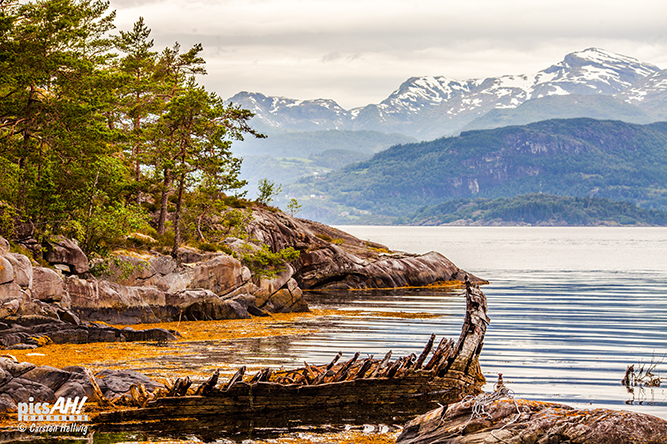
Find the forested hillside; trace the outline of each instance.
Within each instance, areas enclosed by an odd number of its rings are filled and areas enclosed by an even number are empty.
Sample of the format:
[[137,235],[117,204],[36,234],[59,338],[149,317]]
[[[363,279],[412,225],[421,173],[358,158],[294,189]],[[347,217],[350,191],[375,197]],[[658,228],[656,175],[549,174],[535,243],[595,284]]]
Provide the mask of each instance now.
[[94,0],[39,0],[31,4],[9,0],[0,3],[0,220],[0,235],[12,238],[14,226],[29,225],[43,236],[60,234],[77,239],[86,252],[103,251],[109,244],[133,231],[148,230],[148,211],[156,213],[154,235],[172,237],[174,252],[183,237],[204,239],[206,228],[201,224],[205,216],[223,208],[228,193],[233,193],[245,184],[238,178],[241,160],[231,155],[231,142],[254,132],[247,124],[253,113],[224,103],[216,94],[207,91],[197,83],[196,76],[205,74],[201,45],[182,49],[178,44],[159,50],[153,47],[148,26],[141,17],[131,30],[114,32],[115,13],[108,11],[108,3]]
[[413,225],[525,225],[558,226],[641,225],[667,225],[667,212],[641,208],[627,202],[619,202],[599,198],[559,196],[536,193],[518,196],[508,199],[504,198],[492,199],[479,198],[475,199],[454,199],[435,206],[423,208],[413,214],[400,219],[395,223]]
[[377,154],[367,161],[348,166],[323,178],[305,179],[289,189],[295,196],[317,194],[324,206],[341,205],[379,215],[404,216],[424,206],[436,205],[446,200],[477,197],[494,198],[541,192],[556,195],[605,197],[614,200],[625,200],[646,208],[667,210],[667,123],[639,125],[615,121],[600,121],[589,119],[568,119],[543,121],[523,126],[464,132],[459,137],[443,138],[434,141],[396,146]]

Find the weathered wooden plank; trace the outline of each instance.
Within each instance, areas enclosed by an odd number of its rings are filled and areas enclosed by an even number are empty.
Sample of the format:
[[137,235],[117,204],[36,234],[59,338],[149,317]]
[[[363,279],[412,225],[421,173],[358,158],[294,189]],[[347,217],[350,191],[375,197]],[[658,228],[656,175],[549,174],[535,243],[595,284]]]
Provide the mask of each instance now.
[[436,337],[435,333],[433,333],[430,337],[430,338],[415,364],[415,369],[420,369],[432,348]]

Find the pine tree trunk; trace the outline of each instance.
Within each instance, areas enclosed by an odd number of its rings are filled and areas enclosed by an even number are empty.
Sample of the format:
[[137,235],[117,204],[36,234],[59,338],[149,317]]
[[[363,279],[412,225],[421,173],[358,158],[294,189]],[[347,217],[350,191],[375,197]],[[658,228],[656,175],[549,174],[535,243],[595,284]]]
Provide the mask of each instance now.
[[162,191],[161,198],[160,212],[158,222],[158,226],[157,230],[159,235],[164,235],[165,231],[165,227],[168,210],[168,205],[169,189],[170,183],[169,174],[168,170],[164,170],[164,174],[163,187]]
[[171,254],[173,258],[177,257],[178,250],[181,238],[180,227],[180,219],[182,204],[184,188],[185,178],[185,173],[182,173],[179,180],[178,197],[176,209],[174,216],[174,242]]

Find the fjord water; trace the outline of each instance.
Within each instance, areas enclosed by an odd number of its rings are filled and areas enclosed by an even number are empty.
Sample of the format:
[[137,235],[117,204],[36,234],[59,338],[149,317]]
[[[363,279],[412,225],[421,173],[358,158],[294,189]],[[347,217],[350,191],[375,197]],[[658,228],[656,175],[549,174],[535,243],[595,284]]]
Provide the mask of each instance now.
[[[488,299],[490,323],[480,361],[489,384],[484,389],[491,390],[499,372],[518,397],[569,404],[581,408],[608,408],[640,411],[667,419],[667,378],[662,387],[627,390],[620,382],[628,365],[658,363],[656,370],[667,376],[667,228],[444,227],[397,227],[345,226],[340,228],[362,239],[382,243],[392,249],[415,253],[438,251],[462,268],[492,283],[482,288]],[[357,350],[380,356],[390,349],[397,353],[419,353],[431,333],[453,337],[458,337],[466,304],[460,290],[440,291],[423,289],[409,292],[351,292],[347,296],[320,294],[309,295],[315,305],[334,305],[343,309],[359,309],[371,313],[363,318],[334,318],[325,332],[298,339],[292,346],[297,355],[324,362],[338,350],[350,353]],[[418,319],[373,316],[372,311],[432,312],[439,317]]]

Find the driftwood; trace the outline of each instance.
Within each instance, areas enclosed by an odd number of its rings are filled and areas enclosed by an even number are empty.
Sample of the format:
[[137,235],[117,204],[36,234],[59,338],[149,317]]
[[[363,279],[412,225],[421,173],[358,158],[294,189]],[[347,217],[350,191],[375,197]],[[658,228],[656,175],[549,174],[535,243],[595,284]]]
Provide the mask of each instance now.
[[329,364],[319,365],[304,363],[304,367],[288,370],[273,371],[267,368],[244,380],[244,366],[226,383],[217,384],[217,373],[199,387],[194,396],[187,394],[192,381],[187,378],[178,379],[162,398],[151,399],[141,408],[101,413],[95,421],[102,424],[124,424],[144,421],[161,422],[188,418],[203,421],[209,418],[261,418],[266,422],[287,412],[293,415],[302,412],[305,419],[314,413],[334,407],[338,409],[356,406],[373,405],[373,409],[420,399],[423,407],[425,401],[432,400],[443,403],[458,402],[463,396],[478,394],[485,381],[478,362],[488,321],[485,296],[478,286],[466,279],[466,312],[461,334],[457,342],[443,339],[433,352],[434,334],[418,357],[413,354],[391,361],[391,351],[381,359],[371,357],[359,360],[359,352],[344,363],[338,363],[343,354],[339,352]]

